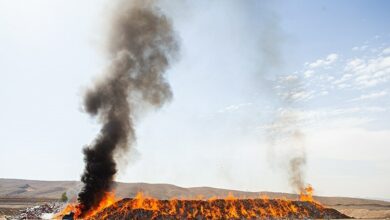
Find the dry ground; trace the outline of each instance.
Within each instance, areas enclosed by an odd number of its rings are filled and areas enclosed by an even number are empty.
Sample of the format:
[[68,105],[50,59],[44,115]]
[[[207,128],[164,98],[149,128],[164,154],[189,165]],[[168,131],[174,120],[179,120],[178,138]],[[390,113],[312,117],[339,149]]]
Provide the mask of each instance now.
[[[63,192],[67,192],[68,196],[74,199],[81,187],[80,182],[72,181],[43,181],[27,180],[5,179],[0,179],[0,220],[3,215],[12,215],[25,208],[48,202],[58,201]],[[261,194],[266,195],[271,198],[279,198],[283,197],[296,200],[297,196],[293,194],[269,192],[250,192],[238,191],[206,187],[201,187],[185,188],[167,184],[126,183],[117,183],[116,194],[122,198],[135,196],[137,192],[141,191],[148,195],[161,199],[178,198],[197,198],[200,194],[207,198],[214,196],[224,198],[230,191],[237,197],[257,197]],[[347,215],[357,218],[369,218],[390,219],[390,202],[374,200],[340,197],[315,197],[315,199],[326,206],[336,209]]]
[[4,216],[12,216],[17,215],[20,211],[25,209],[29,207],[34,207],[32,206],[40,205],[46,203],[58,201],[54,199],[40,198],[0,198],[0,220],[2,220]]

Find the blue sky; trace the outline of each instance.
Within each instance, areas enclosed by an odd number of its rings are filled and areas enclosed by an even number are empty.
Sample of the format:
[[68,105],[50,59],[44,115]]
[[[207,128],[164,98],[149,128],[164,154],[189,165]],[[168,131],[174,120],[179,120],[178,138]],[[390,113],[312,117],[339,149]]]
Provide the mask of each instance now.
[[[390,3],[386,1],[245,1],[166,1],[159,2],[160,7],[173,21],[181,46],[180,58],[168,72],[174,95],[173,101],[157,111],[150,112],[137,119],[137,144],[128,157],[128,163],[122,165],[118,180],[130,182],[161,182],[187,186],[209,186],[256,191],[292,191],[286,176],[286,159],[292,151],[281,140],[271,147],[267,139],[267,132],[278,115],[293,114],[298,118],[294,124],[304,133],[304,143],[308,160],[305,170],[307,182],[312,184],[319,195],[333,195],[390,198],[390,147],[390,100],[390,28],[388,24]],[[83,168],[81,148],[92,141],[99,128],[95,120],[83,112],[80,105],[83,91],[108,65],[102,50],[110,1],[14,1],[0,0],[0,101],[0,140],[0,177],[57,180],[78,180]],[[287,104],[283,101],[287,96],[293,100],[293,104]]]

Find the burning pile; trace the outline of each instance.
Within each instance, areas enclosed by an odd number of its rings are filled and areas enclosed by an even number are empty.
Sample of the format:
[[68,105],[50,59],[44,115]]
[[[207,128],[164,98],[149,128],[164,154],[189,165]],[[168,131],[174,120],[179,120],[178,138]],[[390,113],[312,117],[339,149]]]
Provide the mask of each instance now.
[[[238,199],[232,196],[222,199],[194,200],[170,199],[172,200],[160,200],[145,197],[140,192],[134,199],[129,198],[123,199],[103,209],[94,211],[94,214],[89,216],[88,219],[181,219],[267,219],[271,218],[280,219],[291,218],[295,219],[318,218],[328,218],[337,219],[349,217],[333,209],[326,208],[316,202],[310,201],[294,201],[283,199],[270,199],[266,198],[258,199]],[[114,198],[109,198],[106,200],[111,200]]]
[[110,63],[105,73],[86,91],[83,102],[83,108],[90,116],[95,116],[102,125],[100,132],[92,143],[83,149],[85,166],[81,181],[85,184],[78,196],[78,205],[79,217],[86,217],[94,210],[98,209],[106,196],[106,192],[111,192],[118,169],[118,165],[126,162],[124,157],[136,140],[134,121],[148,109],[159,108],[172,98],[172,92],[165,76],[166,71],[175,55],[178,47],[170,20],[161,13],[152,1],[135,0],[131,1],[119,0],[118,8],[114,12],[110,24],[110,31],[108,36],[107,53]]
[[[83,149],[85,166],[81,180],[84,184],[77,198],[77,204],[70,204],[56,217],[66,219],[200,219],[247,219],[270,218],[349,218],[335,210],[326,208],[311,200],[312,188],[304,183],[302,168],[305,163],[304,151],[291,159],[290,181],[296,190],[301,193],[301,201],[290,201],[283,199],[237,199],[233,197],[222,199],[196,200],[159,200],[152,198],[145,198],[140,194],[132,199],[117,200],[112,192],[115,178],[119,168],[119,164],[124,164],[124,157],[134,144],[136,140],[135,122],[148,108],[157,109],[172,99],[172,92],[166,78],[166,71],[176,56],[179,48],[171,22],[156,6],[154,1],[135,0],[131,1],[119,0],[119,7],[113,12],[108,39],[107,50],[109,65],[105,73],[88,88],[85,94],[83,102],[83,108],[88,114],[97,118],[98,122],[102,124],[101,130],[92,143]],[[288,117],[290,124],[294,125],[292,131],[293,136],[300,140],[301,134],[295,127],[295,117]]]

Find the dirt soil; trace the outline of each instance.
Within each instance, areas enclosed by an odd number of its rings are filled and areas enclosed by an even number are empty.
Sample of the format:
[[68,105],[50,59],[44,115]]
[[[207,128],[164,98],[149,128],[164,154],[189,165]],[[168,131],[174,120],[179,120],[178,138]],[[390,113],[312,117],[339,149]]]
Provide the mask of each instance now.
[[[21,210],[48,202],[58,201],[63,192],[67,192],[69,198],[74,200],[81,187],[80,182],[74,181],[44,181],[11,179],[0,179],[0,220],[5,215],[13,215]],[[225,198],[231,191],[237,198],[257,198],[261,195],[266,195],[270,198],[279,198],[296,199],[297,195],[285,193],[265,192],[255,192],[239,191],[206,187],[199,187],[185,188],[167,184],[128,183],[116,183],[116,193],[120,198],[133,197],[140,191],[147,195],[160,199],[179,198],[197,198],[202,195],[206,198],[213,196],[220,198]],[[325,206],[335,209],[349,216],[357,218],[365,218],[390,219],[390,202],[357,198],[337,197],[327,197],[319,196],[314,198]]]

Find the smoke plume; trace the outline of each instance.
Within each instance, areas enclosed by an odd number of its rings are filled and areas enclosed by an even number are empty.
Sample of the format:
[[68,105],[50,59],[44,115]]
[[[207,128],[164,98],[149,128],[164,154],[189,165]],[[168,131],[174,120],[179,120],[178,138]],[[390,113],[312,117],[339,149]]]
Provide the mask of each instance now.
[[283,46],[286,36],[280,24],[281,21],[278,15],[272,8],[272,3],[263,3],[264,10],[262,14],[261,26],[260,47],[261,57],[259,69],[260,75],[264,78],[260,78],[262,93],[267,92],[267,97],[272,97],[275,102],[279,104],[279,109],[272,113],[272,122],[266,126],[266,131],[265,131],[268,150],[267,158],[272,166],[281,161],[287,162],[285,171],[287,172],[289,184],[295,192],[300,193],[305,190],[305,180],[306,152],[304,142],[304,135],[301,126],[302,120],[300,112],[300,103],[307,98],[307,94],[304,88],[303,81],[296,75],[282,76],[277,74],[283,71]]
[[83,188],[78,197],[81,218],[92,209],[97,207],[107,192],[112,190],[113,182],[118,169],[117,162],[114,158],[123,158],[123,154],[127,152],[134,143],[136,138],[134,124],[134,119],[137,115],[136,106],[146,104],[157,109],[172,98],[172,93],[170,87],[165,78],[165,73],[178,48],[174,33],[170,22],[156,7],[152,1],[139,1],[121,1],[111,20],[107,48],[110,64],[104,75],[86,91],[84,99],[84,109],[90,116],[95,116],[102,125],[100,132],[92,143],[83,149],[85,168],[81,179],[84,184]]
[[[306,153],[304,138],[304,134],[301,128],[302,121],[300,108],[299,107],[299,103],[307,98],[307,94],[305,91],[301,81],[298,76],[292,75],[288,76],[282,77],[278,80],[278,95],[281,106],[278,111],[276,111],[274,120],[269,127],[267,131],[268,141],[272,152],[278,151],[278,154],[284,153],[282,160],[287,162],[287,172],[290,185],[296,193],[302,194],[306,195],[305,188],[307,187],[305,181]],[[283,149],[274,149],[281,145]]]

